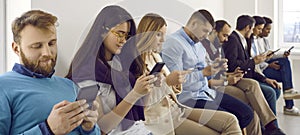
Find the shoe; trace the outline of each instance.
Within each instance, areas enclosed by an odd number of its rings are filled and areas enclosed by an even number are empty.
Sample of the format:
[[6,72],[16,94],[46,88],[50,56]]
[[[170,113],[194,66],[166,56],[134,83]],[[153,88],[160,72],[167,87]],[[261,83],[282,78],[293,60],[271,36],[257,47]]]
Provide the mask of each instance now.
[[284,133],[283,132],[281,129],[277,128],[276,129],[270,130],[265,130],[263,134],[264,135],[287,135]]
[[284,110],[283,111],[285,115],[291,115],[296,116],[300,116],[300,112],[298,108],[294,106],[290,109],[289,109],[284,106]]
[[285,90],[283,94],[283,98],[286,100],[296,99],[300,99],[300,93],[297,91],[293,89],[289,89],[291,90]]

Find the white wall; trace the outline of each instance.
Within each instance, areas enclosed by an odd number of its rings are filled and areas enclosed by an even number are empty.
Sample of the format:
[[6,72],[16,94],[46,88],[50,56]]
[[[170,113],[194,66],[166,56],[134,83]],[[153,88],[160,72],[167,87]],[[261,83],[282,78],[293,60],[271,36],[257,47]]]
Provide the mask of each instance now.
[[11,29],[11,24],[13,20],[17,17],[21,16],[21,14],[31,9],[30,2],[30,0],[6,0],[6,38],[7,36],[6,45],[6,70],[10,71],[12,68],[14,64],[14,63],[19,62],[19,60],[17,56],[12,50],[12,49],[11,45],[13,41]]
[[278,11],[277,6],[278,0],[256,0],[258,1],[257,5],[257,9],[258,9],[256,13],[257,15],[266,16],[272,19],[273,21],[273,25],[272,23],[273,29],[272,28],[271,33],[268,38],[270,39],[270,44],[273,45],[273,48],[278,48],[278,42],[279,44],[278,35]]
[[255,14],[255,1],[257,0],[226,0],[224,3],[224,17],[231,25],[234,30],[236,26],[236,21],[237,17],[244,14],[247,15],[251,15]]
[[216,19],[223,19],[224,17],[224,5],[222,5],[226,2],[223,2],[228,0],[177,0],[180,1],[192,7],[197,10],[200,9],[206,9],[211,12],[211,13],[214,17]]
[[78,42],[82,41],[82,33],[86,33],[88,29],[88,25],[92,22],[98,12],[105,6],[109,4],[116,4],[120,5],[129,11],[136,20],[139,21],[139,18],[146,13],[151,12],[158,13],[166,18],[168,22],[168,33],[175,31],[180,25],[185,24],[188,18],[195,10],[203,8],[209,10],[217,18],[223,18],[223,0],[213,0],[209,1],[205,0],[178,0],[180,1],[172,0],[105,0],[87,0],[89,1],[77,0],[31,0],[31,5],[33,9],[42,9],[51,13],[58,16],[60,25],[58,28],[58,62],[56,68],[56,74],[63,77],[66,73],[69,66],[71,60],[74,54],[78,48],[79,44]]
[[256,15],[261,16],[265,16],[269,17],[274,21],[273,26],[273,28],[269,37],[270,41],[270,44],[273,45],[275,38],[274,38],[276,35],[276,42],[277,40],[277,31],[278,31],[277,27],[278,25],[276,20],[278,19],[276,15],[277,13],[277,9],[276,5],[278,1],[279,0],[226,0],[226,2],[224,2],[224,18],[231,24],[233,29],[235,29],[236,25],[236,21],[239,15],[248,15],[252,16]]
[[6,38],[5,35],[7,34],[3,34],[1,33],[5,33],[5,27],[6,29],[5,24],[5,0],[0,0],[0,34],[1,32],[0,37],[0,64],[1,62],[0,67],[0,74],[5,72],[6,65],[6,61],[5,57],[6,53],[5,54],[6,48],[5,50],[6,46],[5,44],[6,44],[5,40],[6,42]]

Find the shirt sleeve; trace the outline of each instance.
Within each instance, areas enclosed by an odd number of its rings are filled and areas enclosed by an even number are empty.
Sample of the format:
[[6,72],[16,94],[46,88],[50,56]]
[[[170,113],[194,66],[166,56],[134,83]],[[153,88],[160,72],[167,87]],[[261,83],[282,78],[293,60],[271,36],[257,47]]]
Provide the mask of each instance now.
[[180,43],[171,37],[169,37],[165,42],[162,47],[162,50],[161,55],[163,60],[166,64],[166,65],[171,72],[175,70],[183,70],[183,63],[182,59],[183,51],[181,47],[180,48]]
[[11,121],[11,110],[10,112],[11,108],[10,105],[9,100],[4,90],[0,88],[0,134],[2,135],[6,135],[10,133]]
[[[181,71],[184,70],[184,61],[182,60],[185,60],[184,56],[186,55],[185,52],[183,45],[174,37],[168,37],[166,41],[163,45],[162,47],[162,51],[161,55],[163,60],[170,71],[179,70]],[[193,90],[193,85],[199,82],[199,80],[204,80],[205,78],[202,73],[202,70],[199,70],[186,75],[185,77],[186,81],[187,82],[183,83],[183,87],[188,89],[189,90]]]

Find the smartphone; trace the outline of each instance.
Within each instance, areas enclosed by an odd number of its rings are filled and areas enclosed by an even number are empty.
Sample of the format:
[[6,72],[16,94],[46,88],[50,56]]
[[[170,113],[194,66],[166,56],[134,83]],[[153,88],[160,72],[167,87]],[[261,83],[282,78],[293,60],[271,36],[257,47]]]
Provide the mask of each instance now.
[[160,72],[165,64],[164,62],[157,62],[156,64],[150,72],[150,75],[156,74],[156,73]]
[[295,47],[293,46],[289,48],[287,52],[289,52]]
[[93,103],[93,102],[96,98],[98,93],[99,86],[96,84],[92,84],[94,85],[84,86],[79,88],[79,92],[77,96],[76,100],[85,99],[89,105],[89,108],[87,109],[92,109]]
[[217,68],[221,67],[224,63],[227,63],[225,61],[221,61],[217,64],[219,65],[215,67]]
[[271,53],[266,56],[271,56],[272,55],[280,50],[280,48],[276,50],[271,52]]

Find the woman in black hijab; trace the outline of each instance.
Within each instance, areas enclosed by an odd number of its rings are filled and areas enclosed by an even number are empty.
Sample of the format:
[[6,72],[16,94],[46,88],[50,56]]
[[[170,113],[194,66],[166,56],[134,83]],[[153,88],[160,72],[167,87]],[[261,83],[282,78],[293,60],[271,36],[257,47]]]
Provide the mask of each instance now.
[[142,70],[141,65],[136,57],[137,56],[137,51],[134,44],[128,44],[124,45],[130,36],[134,36],[136,33],[136,27],[132,17],[126,10],[118,6],[107,6],[101,10],[101,12],[97,15],[96,19],[82,45],[76,54],[72,62],[72,64],[67,77],[71,79],[78,84],[83,85],[90,83],[96,83],[99,87],[99,94],[97,98],[100,103],[99,116],[98,124],[103,132],[112,134],[124,132],[128,129],[137,121],[144,120],[143,105],[141,98],[149,93],[153,87],[153,83],[157,78],[153,75],[146,76],[141,74]]

